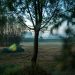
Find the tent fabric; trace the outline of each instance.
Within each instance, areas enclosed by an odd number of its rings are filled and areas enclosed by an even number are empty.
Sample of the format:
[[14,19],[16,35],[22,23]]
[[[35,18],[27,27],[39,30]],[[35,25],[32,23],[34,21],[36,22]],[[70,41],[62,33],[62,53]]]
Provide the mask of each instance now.
[[24,49],[20,47],[22,46],[17,46],[16,44],[13,44],[11,45],[7,48],[3,48],[3,52],[8,52],[6,53],[15,52],[24,52]]

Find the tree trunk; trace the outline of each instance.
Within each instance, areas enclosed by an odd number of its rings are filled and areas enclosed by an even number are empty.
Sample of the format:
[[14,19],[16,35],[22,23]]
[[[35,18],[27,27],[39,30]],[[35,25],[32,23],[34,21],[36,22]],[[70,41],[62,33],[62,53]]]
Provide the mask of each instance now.
[[31,62],[32,60],[32,65],[35,66],[36,66],[37,57],[38,53],[38,41],[39,31],[35,31],[34,42],[34,50],[32,58]]

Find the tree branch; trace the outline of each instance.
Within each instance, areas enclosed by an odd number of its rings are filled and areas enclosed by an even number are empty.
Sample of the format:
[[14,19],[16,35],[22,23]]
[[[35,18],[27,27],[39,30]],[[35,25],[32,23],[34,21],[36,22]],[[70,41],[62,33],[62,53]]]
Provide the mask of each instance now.
[[28,0],[27,3],[26,1],[28,10],[31,20],[32,23],[35,28],[35,25],[31,14],[28,6]]
[[46,23],[41,27],[40,26],[40,30],[46,26],[50,21],[54,15],[56,11],[59,1],[58,1],[56,5],[56,6],[55,10],[54,10],[52,15]]
[[[35,20],[36,26],[38,24],[38,20],[37,9],[36,0],[33,0],[34,7],[35,15]],[[36,27],[35,28],[36,30]]]
[[23,25],[24,26],[25,26],[30,29],[33,30],[35,29],[30,27],[25,23],[24,23],[22,19],[19,17],[18,16],[19,22],[19,23]]
[[56,10],[55,10],[52,15],[49,19],[45,24],[46,25],[43,25],[40,29],[44,28],[50,21],[54,15]]

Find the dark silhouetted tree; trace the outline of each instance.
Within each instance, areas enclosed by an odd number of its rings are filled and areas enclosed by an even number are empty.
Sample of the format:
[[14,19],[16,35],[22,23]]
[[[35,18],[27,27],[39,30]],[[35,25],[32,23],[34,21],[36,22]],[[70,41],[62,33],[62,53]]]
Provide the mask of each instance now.
[[[18,1],[14,0],[11,0],[9,1],[7,0],[7,4],[8,4],[9,11],[13,12],[13,14],[17,14],[16,15],[19,20],[20,24],[24,25],[24,26],[29,28],[31,31],[31,29],[34,30],[34,34],[35,32],[34,37],[34,50],[32,58],[32,60],[31,60],[33,65],[36,65],[37,56],[38,52],[38,41],[39,31],[46,27],[50,25],[51,24],[49,24],[52,19],[57,11],[56,11],[58,6],[60,2],[59,0],[52,0],[54,1],[50,0],[21,0],[23,1],[19,0]],[[29,26],[27,23],[26,24],[27,20],[31,22],[32,26]]]

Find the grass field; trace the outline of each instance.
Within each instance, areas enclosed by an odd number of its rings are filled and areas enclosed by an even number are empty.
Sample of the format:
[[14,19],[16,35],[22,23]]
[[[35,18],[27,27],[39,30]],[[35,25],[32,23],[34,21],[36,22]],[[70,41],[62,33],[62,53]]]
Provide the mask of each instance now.
[[[24,63],[27,61],[25,60],[30,60],[32,56],[33,50],[33,43],[21,43],[21,46],[25,49],[24,52],[18,53],[8,53],[10,54],[6,53],[1,53],[0,56],[1,56],[0,59],[0,64],[3,63],[9,63],[7,62],[12,63]],[[48,61],[52,59],[50,58],[54,55],[58,54],[58,50],[59,52],[61,48],[61,43],[41,43],[40,42],[39,47],[38,60],[42,61],[41,60],[43,61],[44,59],[44,61],[47,60],[48,60]],[[1,49],[2,49],[2,48],[1,47]]]
[[[54,66],[55,65],[54,58],[55,56],[56,58],[56,56],[61,54],[62,44],[61,42],[49,42],[51,43],[47,42],[49,43],[39,43],[39,47],[38,56],[37,63],[47,71],[49,72],[50,68]],[[26,67],[24,66],[30,65],[33,52],[33,43],[31,42],[29,43],[23,43],[19,44],[23,47],[21,48],[24,48],[24,52],[18,53],[20,52],[16,53],[1,53],[1,50],[0,53],[0,65],[7,64],[16,64],[21,66],[22,67]],[[1,49],[2,51],[2,48]]]

